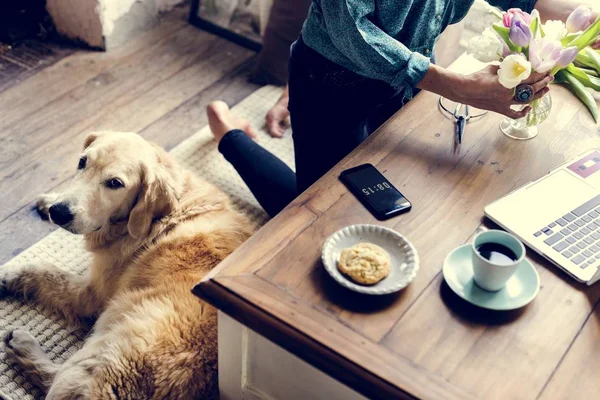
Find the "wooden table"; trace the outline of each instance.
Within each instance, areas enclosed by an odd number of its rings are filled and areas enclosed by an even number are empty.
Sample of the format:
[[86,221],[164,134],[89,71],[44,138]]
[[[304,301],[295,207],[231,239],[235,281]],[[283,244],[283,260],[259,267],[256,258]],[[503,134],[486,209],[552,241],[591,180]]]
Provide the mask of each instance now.
[[[599,132],[587,110],[564,87],[553,87],[554,109],[537,138],[522,143],[503,136],[498,127],[501,117],[493,114],[468,125],[460,154],[452,153],[453,122],[439,112],[435,94],[421,94],[220,265],[195,288],[195,292],[232,317],[335,378],[370,398],[480,399],[598,399],[600,376],[600,285],[589,287],[578,284],[530,250],[528,254],[541,276],[542,288],[534,302],[520,311],[499,313],[481,310],[459,299],[445,284],[441,273],[442,261],[453,248],[470,241],[474,233],[491,225],[482,218],[484,206],[530,180],[536,179],[568,159],[599,145]],[[375,223],[394,228],[412,241],[419,253],[421,265],[417,278],[400,294],[384,297],[364,297],[341,288],[326,274],[319,258],[324,239],[340,228],[356,223]],[[413,202],[413,211],[383,223],[376,220],[337,179],[342,170],[363,163],[372,163]]]

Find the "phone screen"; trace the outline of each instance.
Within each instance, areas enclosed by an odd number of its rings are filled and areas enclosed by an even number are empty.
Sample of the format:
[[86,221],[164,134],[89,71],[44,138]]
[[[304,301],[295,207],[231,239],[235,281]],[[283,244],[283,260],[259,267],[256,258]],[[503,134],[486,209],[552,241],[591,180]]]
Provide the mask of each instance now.
[[375,167],[370,164],[365,164],[342,172],[340,178],[342,181],[359,200],[379,219],[385,219],[390,218],[402,212],[406,212],[411,208],[411,204],[406,197],[389,182]]

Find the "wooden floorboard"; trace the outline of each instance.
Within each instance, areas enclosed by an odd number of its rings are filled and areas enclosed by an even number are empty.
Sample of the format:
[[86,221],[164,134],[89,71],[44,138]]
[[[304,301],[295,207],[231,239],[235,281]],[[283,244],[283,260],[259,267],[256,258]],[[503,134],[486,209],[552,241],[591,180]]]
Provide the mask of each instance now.
[[16,85],[28,77],[55,63],[61,59],[66,57],[74,52],[73,48],[39,40],[27,40],[10,47],[5,46],[0,43],[0,92]]
[[17,122],[31,116],[44,106],[54,101],[89,80],[117,64],[126,60],[140,58],[139,53],[144,52],[154,52],[156,47],[165,41],[169,41],[174,34],[188,25],[183,12],[177,9],[174,13],[170,13],[163,19],[158,27],[140,36],[123,46],[112,51],[105,53],[90,51],[80,51],[35,74],[35,76],[12,87],[0,95],[0,109],[2,113],[0,120],[0,135]]
[[[104,53],[76,53],[43,70],[21,83],[0,94],[0,115],[8,115],[0,121],[0,265],[48,234],[54,228],[40,221],[31,208],[36,196],[66,184],[74,172],[83,139],[91,130],[135,131],[169,149],[206,125],[205,108],[210,101],[221,98],[233,106],[259,87],[246,81],[251,70],[255,54],[236,45],[187,25],[182,15],[172,15],[157,28],[114,52]],[[27,96],[32,96],[30,102],[25,101]]]
[[[261,87],[248,82],[248,78],[253,68],[256,59],[252,58],[235,70],[196,95],[140,132],[146,139],[160,143],[165,149],[170,150],[191,135],[197,132],[208,124],[205,111],[206,107],[211,101],[219,99],[233,106]],[[170,135],[165,135],[165,132],[170,132]]]

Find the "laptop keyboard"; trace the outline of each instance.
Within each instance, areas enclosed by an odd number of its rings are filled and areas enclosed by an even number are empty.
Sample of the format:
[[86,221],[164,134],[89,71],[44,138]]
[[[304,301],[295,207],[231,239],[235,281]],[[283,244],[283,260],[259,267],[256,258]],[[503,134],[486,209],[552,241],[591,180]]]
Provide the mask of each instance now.
[[600,261],[600,194],[555,221],[552,222],[533,234],[536,238],[543,236],[544,243],[550,247],[555,251],[560,253],[580,268],[584,269]]

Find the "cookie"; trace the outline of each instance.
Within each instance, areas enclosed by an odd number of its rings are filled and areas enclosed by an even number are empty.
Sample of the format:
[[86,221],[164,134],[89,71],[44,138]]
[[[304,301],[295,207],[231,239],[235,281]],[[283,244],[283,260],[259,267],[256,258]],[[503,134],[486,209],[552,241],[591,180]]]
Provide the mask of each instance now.
[[390,271],[391,260],[389,254],[382,248],[371,243],[359,243],[349,248],[346,248],[342,250],[338,264],[338,269],[352,280],[357,283],[365,285],[372,285],[377,283],[385,278],[389,275]]

